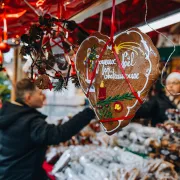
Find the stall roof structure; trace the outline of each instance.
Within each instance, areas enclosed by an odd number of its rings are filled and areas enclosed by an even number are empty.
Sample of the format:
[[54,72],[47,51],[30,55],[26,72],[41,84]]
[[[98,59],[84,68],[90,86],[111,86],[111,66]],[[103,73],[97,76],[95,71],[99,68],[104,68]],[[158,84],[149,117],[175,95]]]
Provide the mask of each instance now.
[[[12,0],[0,0],[0,27],[3,31],[3,17],[6,17],[7,23],[8,37],[10,38],[17,37],[26,32],[31,24],[38,21],[38,15],[48,12],[54,16],[60,17],[64,19],[70,19],[74,20],[81,25],[84,29],[90,33],[98,30],[107,35],[109,35],[110,31],[110,27],[112,4],[112,0]],[[115,33],[125,30],[131,27],[139,25],[144,23],[145,7],[145,0],[116,0],[116,14]],[[148,6],[148,13],[147,20],[149,21],[167,16],[167,15],[176,13],[180,11],[180,0],[147,0]]]

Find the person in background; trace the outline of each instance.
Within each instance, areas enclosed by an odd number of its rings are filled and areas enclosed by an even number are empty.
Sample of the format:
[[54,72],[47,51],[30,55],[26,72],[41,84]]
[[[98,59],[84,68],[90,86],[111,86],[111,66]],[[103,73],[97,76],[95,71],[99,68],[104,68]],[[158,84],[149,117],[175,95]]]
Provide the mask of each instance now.
[[163,93],[161,93],[153,97],[148,101],[143,104],[136,113],[135,118],[150,118],[152,126],[156,126],[156,124],[161,123],[162,123],[166,120],[168,120],[168,118],[166,114],[166,111],[169,109],[176,109],[180,110],[180,95],[176,95],[179,93],[180,93],[180,73],[178,72],[173,72],[167,77],[166,81],[166,85],[165,94]]
[[2,107],[2,100],[0,98],[0,110]]
[[2,108],[0,111],[0,180],[44,180],[48,179],[46,174],[42,168],[42,164],[44,160],[46,151],[48,145],[56,145],[62,142],[69,140],[72,136],[76,134],[94,118],[95,118],[95,114],[93,110],[89,108],[84,109],[83,111],[76,115],[69,121],[62,125],[58,125],[58,126],[47,124],[45,120],[46,116],[37,111],[36,108],[41,108],[45,99],[45,96],[42,92],[42,90],[38,89],[33,82],[28,79],[23,79],[17,83],[16,88],[16,94],[17,100],[14,102],[8,102],[4,103]]

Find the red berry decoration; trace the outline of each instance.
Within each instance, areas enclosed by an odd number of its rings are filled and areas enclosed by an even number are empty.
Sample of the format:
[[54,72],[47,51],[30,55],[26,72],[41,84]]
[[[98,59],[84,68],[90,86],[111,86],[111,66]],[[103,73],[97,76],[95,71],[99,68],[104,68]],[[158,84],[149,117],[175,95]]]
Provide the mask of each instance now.
[[61,77],[61,73],[60,72],[56,72],[55,75],[55,77],[60,78]]

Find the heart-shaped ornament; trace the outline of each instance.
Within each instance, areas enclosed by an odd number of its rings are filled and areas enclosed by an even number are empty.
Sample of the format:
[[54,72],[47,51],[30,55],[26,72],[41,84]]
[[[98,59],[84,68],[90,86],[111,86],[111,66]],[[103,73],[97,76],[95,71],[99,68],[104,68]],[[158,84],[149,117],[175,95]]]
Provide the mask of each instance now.
[[88,95],[89,100],[98,118],[102,124],[107,134],[112,134],[116,132],[121,128],[127,125],[133,117],[145,99],[152,85],[158,77],[159,73],[159,53],[149,37],[136,28],[132,28],[122,33],[115,38],[114,43],[107,45],[108,37],[99,33],[95,33],[82,42],[77,52],[76,59],[76,69],[79,80],[84,93]]

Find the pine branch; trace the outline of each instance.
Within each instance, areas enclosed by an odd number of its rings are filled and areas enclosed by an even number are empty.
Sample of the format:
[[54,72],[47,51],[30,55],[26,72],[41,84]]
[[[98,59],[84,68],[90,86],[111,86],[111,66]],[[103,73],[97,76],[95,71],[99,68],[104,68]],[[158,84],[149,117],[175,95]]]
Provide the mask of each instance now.
[[108,106],[109,107],[103,106],[101,110],[100,108],[99,111],[98,111],[101,119],[106,118],[112,118],[112,115],[111,108],[112,107]]
[[59,92],[63,90],[63,89],[67,89],[66,85],[65,87],[65,82],[63,78],[60,78],[59,81],[54,84],[54,91],[59,91]]
[[106,99],[102,101],[97,102],[97,105],[99,105],[103,106],[107,104],[109,104],[113,102],[127,100],[133,100],[131,99],[135,98],[133,94],[131,93],[126,93],[122,95],[117,95],[113,97],[111,97],[111,96]]
[[80,85],[77,75],[72,75],[74,76],[71,76],[72,83],[76,86],[75,87],[79,88],[80,86]]

